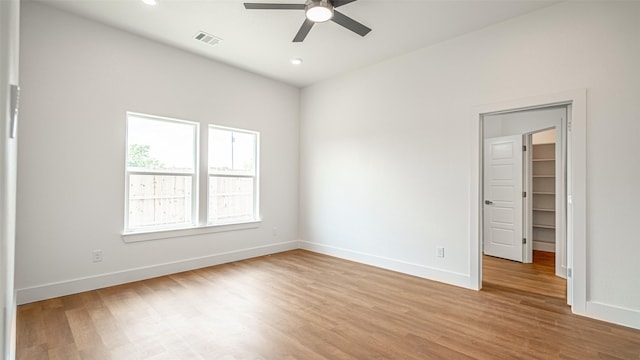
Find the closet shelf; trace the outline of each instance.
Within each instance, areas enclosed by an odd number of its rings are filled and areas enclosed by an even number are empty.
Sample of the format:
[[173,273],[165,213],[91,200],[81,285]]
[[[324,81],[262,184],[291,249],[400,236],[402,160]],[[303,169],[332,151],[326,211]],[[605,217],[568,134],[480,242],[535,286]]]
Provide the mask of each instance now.
[[540,228],[551,229],[555,229],[555,225],[551,225],[537,224],[535,224],[531,225],[535,228]]
[[555,219],[556,217],[556,183],[558,178],[556,177],[555,144],[550,143],[548,144],[532,144],[531,161],[531,192],[531,206],[533,211],[531,213],[531,227],[533,234],[534,241],[550,244],[555,243],[556,233]]
[[546,239],[538,239],[534,238],[533,241],[535,242],[544,243],[553,244],[555,243]]

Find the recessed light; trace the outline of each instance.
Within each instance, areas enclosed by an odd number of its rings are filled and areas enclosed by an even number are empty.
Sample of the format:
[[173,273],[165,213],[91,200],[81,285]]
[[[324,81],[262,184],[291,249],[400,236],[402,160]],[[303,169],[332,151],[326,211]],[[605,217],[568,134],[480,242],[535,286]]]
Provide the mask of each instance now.
[[157,0],[141,0],[143,3],[148,5],[153,6],[157,5]]
[[299,58],[292,58],[290,61],[291,64],[295,65],[299,65],[303,63],[303,59]]

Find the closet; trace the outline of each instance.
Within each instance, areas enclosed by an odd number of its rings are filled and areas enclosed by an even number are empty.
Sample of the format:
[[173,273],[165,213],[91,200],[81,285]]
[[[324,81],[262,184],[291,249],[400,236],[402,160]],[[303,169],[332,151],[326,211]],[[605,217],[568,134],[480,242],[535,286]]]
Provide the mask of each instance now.
[[531,166],[532,172],[532,221],[533,249],[542,251],[555,252],[556,226],[555,222],[556,220],[556,191],[555,187],[556,183],[556,169],[555,130],[550,130],[538,134],[534,134],[532,144],[532,162]]

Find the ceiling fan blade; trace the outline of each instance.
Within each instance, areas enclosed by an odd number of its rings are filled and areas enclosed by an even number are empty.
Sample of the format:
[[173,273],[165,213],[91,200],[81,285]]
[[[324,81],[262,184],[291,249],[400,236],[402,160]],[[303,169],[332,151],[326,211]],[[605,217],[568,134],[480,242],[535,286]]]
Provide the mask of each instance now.
[[305,10],[305,4],[289,4],[267,3],[244,3],[245,9],[273,10]]
[[295,37],[294,36],[293,42],[302,42],[310,31],[313,26],[315,23],[314,22],[307,19],[305,19],[305,20]]
[[334,7],[335,8],[348,4],[352,2],[353,2],[358,0],[333,0],[332,3]]
[[364,36],[369,33],[371,29],[364,25],[341,13],[335,10],[334,11],[334,15],[331,20],[340,25],[362,36]]

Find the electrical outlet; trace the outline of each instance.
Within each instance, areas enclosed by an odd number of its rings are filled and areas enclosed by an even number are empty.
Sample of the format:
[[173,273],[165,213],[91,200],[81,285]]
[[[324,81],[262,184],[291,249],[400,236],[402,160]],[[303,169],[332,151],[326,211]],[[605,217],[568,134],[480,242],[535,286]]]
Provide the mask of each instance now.
[[436,252],[436,256],[442,258],[444,258],[444,248],[442,247],[438,247]]
[[278,234],[278,229],[277,227],[273,227],[272,230],[272,234],[273,236],[277,236]]
[[93,251],[92,252],[92,262],[97,263],[95,262],[100,262],[104,259],[103,258],[102,250],[95,250]]

